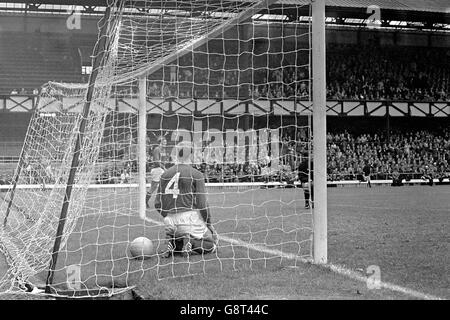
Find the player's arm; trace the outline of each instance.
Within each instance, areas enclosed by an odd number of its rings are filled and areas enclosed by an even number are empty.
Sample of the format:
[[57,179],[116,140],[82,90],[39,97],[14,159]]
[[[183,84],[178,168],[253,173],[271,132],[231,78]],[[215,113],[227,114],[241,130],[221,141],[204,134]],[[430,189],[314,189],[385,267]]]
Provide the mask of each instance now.
[[210,211],[207,203],[206,194],[206,189],[204,179],[204,178],[201,174],[201,176],[195,178],[195,202],[196,206],[200,213],[203,219],[207,224],[211,223]]
[[218,240],[216,231],[212,224],[210,210],[207,202],[206,195],[206,190],[204,178],[202,174],[199,174],[199,177],[196,177],[195,182],[196,206],[200,213],[208,228],[211,232],[214,242],[217,242]]
[[158,189],[156,194],[154,206],[157,211],[158,211],[164,218],[167,214],[162,211],[162,194],[161,190],[162,190],[161,186],[161,182],[158,186]]

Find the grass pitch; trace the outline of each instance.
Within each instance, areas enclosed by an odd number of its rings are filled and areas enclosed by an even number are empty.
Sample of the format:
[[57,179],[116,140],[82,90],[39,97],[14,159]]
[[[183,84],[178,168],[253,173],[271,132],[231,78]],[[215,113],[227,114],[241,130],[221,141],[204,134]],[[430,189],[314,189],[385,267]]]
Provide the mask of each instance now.
[[[164,251],[164,229],[160,224],[162,220],[154,210],[148,209],[147,216],[155,222],[143,222],[137,215],[137,193],[122,188],[105,192],[97,190],[90,191],[85,213],[78,223],[59,256],[54,286],[65,286],[67,279],[67,266],[74,264],[81,265],[81,278],[83,287],[119,287],[136,285],[136,292],[146,299],[406,299],[414,296],[385,289],[368,289],[367,284],[302,261],[292,256],[306,257],[311,247],[312,212],[303,208],[303,194],[301,189],[241,189],[210,189],[209,200],[217,230],[222,237],[217,253],[203,256],[180,257],[165,259],[158,255],[144,260],[131,259],[128,252],[129,242],[136,237],[145,236],[152,239],[158,251]],[[328,188],[328,242],[329,262],[365,274],[369,266],[379,266],[382,281],[443,298],[450,298],[449,283],[449,240],[450,186],[406,186],[399,188],[375,185],[373,188],[359,187]],[[39,277],[46,279],[44,271]]]

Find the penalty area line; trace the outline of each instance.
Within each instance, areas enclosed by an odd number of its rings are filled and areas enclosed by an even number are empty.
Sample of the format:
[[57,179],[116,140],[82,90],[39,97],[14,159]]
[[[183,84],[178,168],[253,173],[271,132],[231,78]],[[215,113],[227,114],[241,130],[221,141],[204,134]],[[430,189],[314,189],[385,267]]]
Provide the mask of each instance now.
[[[252,244],[241,240],[219,235],[219,239],[228,243],[242,246],[255,251],[262,252],[281,257],[290,260],[298,260],[304,263],[312,263],[312,260],[304,258],[292,253],[286,253],[275,249],[271,249],[264,246]],[[436,296],[424,293],[405,287],[404,287],[387,282],[381,281],[379,283],[380,287],[388,290],[398,292],[411,297],[424,300],[444,300],[444,299]],[[313,264],[315,265],[329,270],[333,272],[344,276],[353,280],[368,283],[369,278],[357,272],[340,265],[336,265],[328,263],[326,264]],[[146,217],[144,220],[150,223],[162,226],[165,224],[162,222]]]

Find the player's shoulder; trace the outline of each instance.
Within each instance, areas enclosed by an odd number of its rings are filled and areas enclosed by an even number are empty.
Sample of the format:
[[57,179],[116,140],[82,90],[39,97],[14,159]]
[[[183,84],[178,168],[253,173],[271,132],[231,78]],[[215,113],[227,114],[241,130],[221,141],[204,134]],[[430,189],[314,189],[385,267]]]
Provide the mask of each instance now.
[[177,169],[183,177],[188,178],[194,179],[196,180],[200,180],[204,178],[203,173],[197,169],[192,166],[188,164],[179,164]]
[[196,169],[192,166],[188,164],[178,164],[180,165],[175,165],[177,166],[179,171],[183,174],[188,175],[197,175],[202,173]]
[[172,176],[177,172],[179,171],[177,169],[175,164],[174,166],[172,166],[164,170],[163,176]]

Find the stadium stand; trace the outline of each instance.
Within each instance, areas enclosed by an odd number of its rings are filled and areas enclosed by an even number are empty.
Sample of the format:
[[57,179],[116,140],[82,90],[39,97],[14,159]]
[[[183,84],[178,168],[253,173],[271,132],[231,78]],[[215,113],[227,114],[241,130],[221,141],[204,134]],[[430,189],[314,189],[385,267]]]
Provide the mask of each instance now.
[[401,132],[391,133],[390,137],[386,138],[385,133],[372,134],[362,133],[358,135],[353,135],[347,132],[328,134],[328,166],[329,180],[333,181],[344,180],[354,180],[361,179],[363,166],[369,162],[373,167],[373,178],[378,180],[391,179],[395,173],[403,175],[405,179],[421,179],[425,174],[427,169],[435,178],[448,178],[450,171],[450,132],[447,128],[438,133],[423,130],[414,132]]
[[5,113],[1,115],[0,120],[0,184],[5,182],[11,177],[13,172],[16,167],[25,137],[29,121],[31,117],[31,113],[21,112],[16,113]]
[[55,33],[44,33],[36,32],[32,33],[20,32],[0,32],[0,45],[0,94],[32,94],[34,89],[40,88],[43,83],[50,81],[79,82],[82,81],[80,60],[78,52],[78,48],[82,46],[84,42],[80,39],[73,39],[73,37],[62,36]]
[[447,101],[450,97],[450,49],[442,48],[387,46],[382,47],[374,45],[359,46],[351,45],[335,45],[328,45],[327,74],[328,90],[327,95],[329,99],[384,100]]
[[[327,95],[329,99],[408,100],[447,101],[450,96],[450,50],[442,48],[395,46],[328,44],[327,71],[328,89]],[[67,36],[49,33],[0,32],[0,40],[3,44],[0,48],[0,94],[30,94],[47,81],[81,82],[86,80],[81,73],[82,60],[89,60],[89,52],[95,39],[92,35],[79,35]],[[230,54],[224,62],[218,60],[221,55],[212,55],[207,59],[199,54],[193,56],[185,56],[155,72],[151,77],[153,81],[149,88],[149,95],[153,97],[173,97],[224,98],[235,95],[240,88],[238,81],[248,81],[243,77],[237,75],[239,61],[235,55]],[[273,57],[271,71],[258,68],[257,63],[253,65],[254,88],[239,91],[239,96],[247,96],[275,98],[292,98],[295,94],[302,99],[309,96],[309,90],[307,70],[301,68],[295,69],[290,65],[281,66],[286,62],[278,61]],[[208,49],[215,53],[223,51],[223,44],[212,41]],[[214,84],[218,85],[223,77],[226,90],[214,90]],[[136,90],[131,87],[117,90],[122,93]],[[294,79],[299,79],[301,83],[296,86]],[[306,60],[296,63],[301,66]],[[237,44],[229,43],[231,48]],[[207,66],[211,69],[208,73]]]
[[[327,49],[328,57],[327,62],[328,98],[339,100],[343,99],[366,100],[447,101],[450,96],[450,49],[440,48],[364,45],[329,44]],[[208,60],[196,55],[193,63],[190,56],[181,58],[176,62],[180,65],[169,65],[152,75],[153,82],[150,86],[149,95],[153,97],[184,97],[213,98],[235,96],[239,87],[237,73],[237,62],[227,58],[225,62],[218,60],[217,56],[211,55],[209,63],[213,71],[208,72],[205,64]],[[307,99],[309,95],[308,72],[303,68],[295,68],[291,65],[283,66],[281,61],[275,62],[269,71],[253,66],[254,85],[250,93],[256,98],[262,97],[273,98],[294,98]],[[206,84],[213,88],[224,77],[225,91],[206,90]],[[250,92],[241,90],[238,96],[248,96]],[[246,83],[242,76],[240,81]]]
[[[369,44],[361,45],[327,43],[327,95],[329,99],[417,101],[450,101],[450,49],[429,47]],[[284,99],[296,97],[307,99],[309,95],[308,73],[306,69],[293,67],[288,63],[273,58],[270,70],[253,65],[254,74],[249,78],[238,75],[239,65],[238,55],[233,55],[233,44],[230,44],[230,54],[224,61],[217,58],[224,55],[210,55],[206,58],[201,53],[178,58],[173,64],[166,65],[151,75],[148,93],[150,97],[211,98],[227,98],[227,93],[231,96]],[[450,134],[448,129],[437,132],[425,129],[410,133],[403,131],[392,132],[388,138],[385,130],[368,133],[363,131],[350,133],[342,130],[331,130],[328,134],[328,172],[330,181],[359,180],[365,162],[372,158],[375,179],[390,179],[395,172],[403,174],[406,179],[417,179],[422,177],[426,167],[439,178],[448,178],[450,170]],[[81,72],[83,60],[87,61],[95,39],[94,35],[61,35],[49,33],[0,32],[0,94],[31,94],[44,83],[51,80],[70,82],[86,81]],[[301,157],[303,151],[299,150],[295,142],[303,138],[286,133],[283,138],[281,150],[286,169],[269,177],[262,173],[269,164],[261,163],[256,166],[244,165],[203,165],[198,168],[206,173],[210,181],[261,181],[285,179]],[[19,156],[30,115],[29,114],[3,114],[0,118],[0,176],[11,175]],[[222,43],[210,41],[209,50],[219,52],[225,49]],[[133,92],[137,88],[132,85],[126,88],[117,88],[116,94]],[[254,85],[244,90],[239,82],[247,81],[254,79]],[[225,84],[225,90],[221,89],[220,80]],[[214,90],[214,83],[220,90]]]

